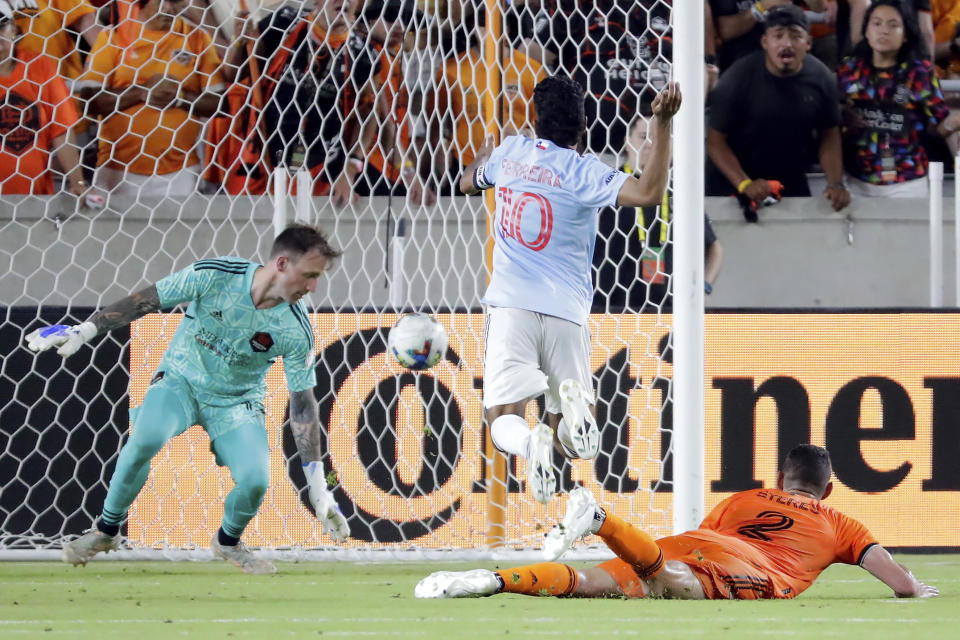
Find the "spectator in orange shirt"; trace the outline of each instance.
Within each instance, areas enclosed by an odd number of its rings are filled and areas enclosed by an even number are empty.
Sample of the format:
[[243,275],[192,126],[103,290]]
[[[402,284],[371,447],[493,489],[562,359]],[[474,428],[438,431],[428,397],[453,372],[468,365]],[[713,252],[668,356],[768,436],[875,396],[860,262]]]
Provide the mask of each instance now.
[[54,194],[54,186],[50,165],[52,151],[66,171],[66,188],[75,195],[82,195],[88,188],[82,177],[78,151],[73,145],[70,129],[78,120],[78,114],[63,79],[57,75],[55,62],[46,57],[20,51],[16,44],[19,29],[13,20],[14,13],[7,0],[0,0],[0,194]]
[[463,168],[472,163],[477,152],[483,144],[489,120],[500,124],[502,137],[526,133],[533,135],[534,109],[533,95],[534,86],[547,75],[540,63],[504,44],[501,54],[503,69],[497,75],[502,83],[498,95],[492,100],[500,105],[499,117],[483,112],[488,79],[487,66],[483,57],[482,45],[485,35],[485,13],[482,7],[478,11],[473,9],[466,11],[454,34],[456,54],[447,60],[444,69],[438,73],[436,93],[428,100],[428,108],[424,111],[430,119],[430,146],[435,152],[433,163],[435,173],[443,176],[441,190],[448,193],[454,189]]
[[907,568],[897,563],[861,523],[822,503],[832,490],[832,468],[827,450],[805,443],[790,450],[778,475],[777,489],[755,489],[736,493],[719,503],[696,530],[655,540],[620,518],[602,509],[584,487],[571,492],[563,522],[548,534],[543,548],[546,559],[557,559],[577,538],[590,533],[598,534],[619,557],[583,571],[554,561],[499,571],[438,572],[417,584],[414,595],[423,598],[478,596],[504,592],[534,595],[653,597],[680,599],[792,599],[801,593],[832,563],[858,564],[890,588],[897,597],[930,597],[939,595],[938,589],[918,581]]
[[79,38],[83,38],[87,43],[86,51],[92,48],[102,28],[96,22],[96,9],[85,0],[13,0],[17,23],[22,35],[17,47],[22,51],[45,55],[58,63],[57,71],[61,77],[71,81],[76,80],[83,72],[83,62],[80,55]]
[[95,185],[116,195],[188,195],[197,189],[200,160],[196,149],[205,119],[217,110],[224,84],[219,73],[220,62],[205,31],[182,18],[189,0],[140,0],[140,11],[133,24],[140,30],[131,43],[118,27],[102,31],[90,55],[87,69],[78,82],[81,97],[88,102],[89,114],[102,117]]
[[950,76],[955,77],[960,71],[960,0],[932,0],[932,20],[934,25],[935,43],[935,61],[940,65],[947,68]]

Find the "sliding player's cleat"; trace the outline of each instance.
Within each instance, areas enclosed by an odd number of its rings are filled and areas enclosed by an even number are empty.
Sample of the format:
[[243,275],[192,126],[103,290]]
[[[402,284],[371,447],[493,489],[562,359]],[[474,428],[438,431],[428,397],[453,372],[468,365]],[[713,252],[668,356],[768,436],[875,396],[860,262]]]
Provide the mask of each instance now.
[[416,585],[414,594],[416,598],[446,598],[479,597],[492,595],[501,591],[501,583],[497,576],[494,572],[484,569],[478,569],[464,572],[436,572],[423,579]]
[[570,492],[567,504],[566,512],[560,524],[554,527],[546,536],[543,549],[543,558],[548,561],[554,561],[566,552],[577,539],[591,533],[598,505],[590,491],[583,487],[579,487]]

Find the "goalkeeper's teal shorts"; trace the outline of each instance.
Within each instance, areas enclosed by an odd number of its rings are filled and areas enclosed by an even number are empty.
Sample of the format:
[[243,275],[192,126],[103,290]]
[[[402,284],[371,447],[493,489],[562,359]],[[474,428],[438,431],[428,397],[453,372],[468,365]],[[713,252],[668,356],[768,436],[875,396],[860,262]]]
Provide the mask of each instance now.
[[[140,406],[130,410],[131,422],[134,430],[151,426],[149,416],[164,415],[166,421],[170,419],[170,413],[175,413],[176,427],[171,437],[179,435],[195,424],[203,427],[208,434],[212,445],[219,436],[239,428],[265,430],[265,409],[263,403],[252,401],[241,401],[232,406],[214,406],[198,402],[194,388],[182,377],[168,372],[158,371],[154,376]],[[218,458],[217,463],[223,465]]]

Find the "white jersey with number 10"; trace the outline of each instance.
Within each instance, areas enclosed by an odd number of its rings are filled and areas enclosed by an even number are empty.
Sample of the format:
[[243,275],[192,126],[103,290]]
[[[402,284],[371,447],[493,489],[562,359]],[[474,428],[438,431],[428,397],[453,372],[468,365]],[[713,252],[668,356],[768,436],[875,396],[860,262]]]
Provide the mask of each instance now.
[[512,135],[494,150],[484,168],[484,180],[496,190],[496,212],[493,233],[495,239],[492,279],[481,302],[493,306],[525,309],[565,319],[580,325],[586,323],[592,300],[591,268],[597,228],[599,207],[615,206],[620,189],[629,176],[606,165],[594,156],[558,146],[550,141]]

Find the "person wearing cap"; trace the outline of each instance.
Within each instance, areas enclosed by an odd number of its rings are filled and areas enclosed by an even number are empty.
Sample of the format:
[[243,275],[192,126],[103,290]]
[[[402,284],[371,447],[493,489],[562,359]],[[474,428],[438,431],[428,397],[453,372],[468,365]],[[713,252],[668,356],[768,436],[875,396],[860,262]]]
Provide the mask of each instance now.
[[0,0],[0,194],[28,194],[49,195],[54,193],[53,175],[50,169],[51,156],[55,156],[65,171],[65,186],[70,193],[80,196],[87,191],[88,185],[83,179],[78,150],[73,144],[71,129],[80,118],[64,81],[57,73],[56,61],[44,56],[20,50],[18,39],[21,30],[14,21],[15,11],[7,0]]
[[724,196],[739,192],[755,202],[762,202],[772,195],[771,179],[783,185],[783,196],[811,196],[806,171],[818,160],[828,181],[823,195],[837,212],[849,204],[850,195],[843,183],[838,93],[834,77],[821,62],[807,55],[811,46],[808,22],[802,10],[792,4],[766,11],[761,51],[746,56],[724,72],[708,99],[707,153],[709,157],[707,179],[707,195]]
[[723,41],[719,56],[721,69],[725,70],[738,59],[760,48],[766,12],[775,7],[793,3],[804,8],[814,29],[814,51],[821,59],[834,65],[837,52],[843,53],[862,38],[860,27],[863,15],[871,0],[709,0],[717,19],[717,30]]
[[725,72],[733,63],[761,48],[760,42],[764,29],[763,25],[766,12],[778,6],[791,4],[793,0],[709,0],[716,24],[718,34],[722,41],[718,54],[718,64],[721,72]]

